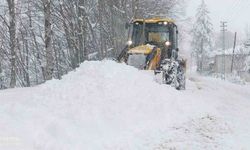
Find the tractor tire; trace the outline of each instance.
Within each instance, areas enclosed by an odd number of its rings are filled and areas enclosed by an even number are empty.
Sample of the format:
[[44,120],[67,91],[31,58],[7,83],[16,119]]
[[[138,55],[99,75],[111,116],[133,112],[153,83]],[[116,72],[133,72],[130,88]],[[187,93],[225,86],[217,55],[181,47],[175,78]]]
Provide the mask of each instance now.
[[178,90],[185,90],[186,88],[186,81],[185,72],[185,68],[181,65],[179,65],[177,69],[176,80],[175,88]]

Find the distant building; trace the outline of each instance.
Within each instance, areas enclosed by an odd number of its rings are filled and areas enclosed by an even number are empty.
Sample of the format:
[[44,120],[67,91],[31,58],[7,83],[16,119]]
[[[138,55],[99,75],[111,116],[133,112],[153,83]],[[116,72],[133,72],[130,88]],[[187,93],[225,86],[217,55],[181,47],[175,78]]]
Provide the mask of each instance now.
[[[205,70],[210,72],[213,73],[223,74],[224,72],[227,74],[233,73],[232,72],[232,65],[233,67],[233,72],[237,72],[237,73],[240,77],[245,79],[245,80],[250,82],[250,73],[248,69],[247,68],[246,63],[250,56],[250,52],[249,48],[246,47],[241,45],[242,46],[237,46],[234,53],[233,54],[233,49],[229,49],[224,52],[222,52],[222,50],[217,51],[211,54],[209,58],[209,63],[207,63]],[[224,54],[225,52],[225,56]],[[225,66],[224,64],[225,62]]]
[[[232,72],[232,68],[233,66],[233,71],[244,71],[245,67],[245,63],[248,56],[248,54],[234,54],[236,55],[230,54],[226,54],[228,55],[216,55],[214,58],[214,72],[217,73],[224,73],[224,70],[227,74]],[[225,61],[225,66],[224,64]],[[233,58],[234,56],[234,60]]]

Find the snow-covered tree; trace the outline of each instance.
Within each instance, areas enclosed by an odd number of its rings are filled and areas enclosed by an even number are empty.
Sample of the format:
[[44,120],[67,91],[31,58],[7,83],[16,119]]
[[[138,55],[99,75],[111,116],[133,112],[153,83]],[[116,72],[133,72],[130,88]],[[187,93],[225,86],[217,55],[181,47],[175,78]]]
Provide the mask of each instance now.
[[51,80],[53,77],[53,72],[54,64],[53,66],[54,61],[52,43],[52,30],[51,13],[51,1],[49,0],[43,0],[44,16],[44,20],[45,20],[44,24],[45,32],[45,42],[46,60],[46,74],[45,76],[46,80]]
[[52,0],[0,0],[0,57],[0,89],[12,87],[27,87],[43,83],[47,80],[54,78],[60,79],[61,76],[79,67],[82,62],[89,59],[102,59],[106,57],[116,57],[125,46],[127,36],[127,32],[125,28],[125,23],[131,21],[132,18],[165,17],[171,17],[175,19],[181,15],[184,0],[161,0],[157,1],[153,0]]
[[197,10],[196,19],[196,20],[193,26],[192,32],[192,54],[195,58],[197,63],[197,71],[201,72],[205,69],[204,68],[207,58],[208,54],[212,51],[212,44],[213,26],[209,16],[209,12],[204,0],[202,0],[201,4],[200,5]]
[[10,87],[13,88],[16,86],[16,16],[15,9],[16,11],[15,5],[15,1],[13,0],[7,0],[9,12],[9,32],[10,44],[11,54],[10,58],[11,66],[11,74]]
[[175,19],[177,18],[184,13],[185,0],[156,0],[158,1],[152,0],[132,0],[136,2],[134,2],[134,7],[138,9],[135,9],[134,17],[137,18],[137,17],[141,18],[158,17],[170,17]]

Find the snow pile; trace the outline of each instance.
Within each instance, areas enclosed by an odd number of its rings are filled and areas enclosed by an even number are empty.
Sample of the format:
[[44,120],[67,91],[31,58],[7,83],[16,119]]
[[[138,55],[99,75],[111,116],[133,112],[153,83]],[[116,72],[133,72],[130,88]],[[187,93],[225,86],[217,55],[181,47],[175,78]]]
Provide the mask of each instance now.
[[104,61],[102,62],[86,62],[76,71],[64,77],[61,81],[55,80],[34,88],[19,89],[0,91],[0,149],[9,150],[21,149],[30,150],[38,149],[47,150],[77,150],[81,149],[96,150],[143,150],[188,149],[242,149],[250,148],[249,142],[250,138],[250,122],[248,118],[250,103],[249,99],[250,95],[250,85],[240,86],[210,78],[203,78],[196,76],[192,76],[188,82],[188,86],[186,91],[176,91],[174,88],[156,83],[152,72],[141,71],[123,64],[118,64],[112,61]]
[[[237,74],[237,72],[234,72],[230,74],[226,74],[225,79],[226,81],[236,84],[244,85],[247,84],[247,81],[243,79],[240,75]],[[210,75],[211,77],[219,79],[224,79],[224,74],[218,73],[214,73]]]

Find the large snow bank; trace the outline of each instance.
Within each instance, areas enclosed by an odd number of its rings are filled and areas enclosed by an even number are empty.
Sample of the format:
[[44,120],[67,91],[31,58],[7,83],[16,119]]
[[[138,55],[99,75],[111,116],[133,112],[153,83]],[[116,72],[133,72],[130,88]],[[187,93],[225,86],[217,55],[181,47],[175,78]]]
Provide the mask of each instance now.
[[104,61],[102,62],[86,62],[77,70],[64,77],[61,81],[57,80],[51,81],[38,87],[0,91],[0,149],[9,150],[21,149],[30,150],[77,150],[81,149],[94,150],[137,150],[192,149],[245,149],[250,148],[249,142],[250,138],[250,123],[248,114],[250,113],[250,99],[249,86],[245,86],[235,85],[214,79],[192,76],[188,82],[186,91],[176,91],[174,88],[156,83],[154,77],[151,72],[139,71],[136,69],[122,64],[118,64],[112,61]]

